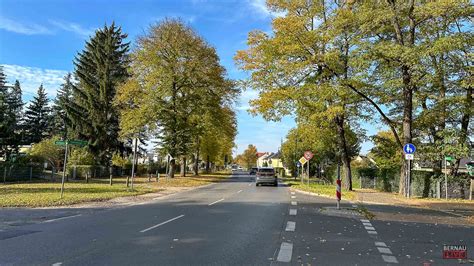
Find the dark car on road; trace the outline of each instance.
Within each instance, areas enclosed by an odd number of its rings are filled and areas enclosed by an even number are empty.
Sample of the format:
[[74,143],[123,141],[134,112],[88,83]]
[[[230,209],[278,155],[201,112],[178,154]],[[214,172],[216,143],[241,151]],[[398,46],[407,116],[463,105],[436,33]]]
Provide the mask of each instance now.
[[258,186],[262,184],[270,184],[276,186],[278,186],[278,183],[274,168],[268,167],[261,167],[263,168],[258,168],[256,175],[255,182],[256,182],[256,186]]
[[256,174],[258,170],[258,168],[256,167],[254,167],[250,169],[249,174],[252,175],[256,175]]

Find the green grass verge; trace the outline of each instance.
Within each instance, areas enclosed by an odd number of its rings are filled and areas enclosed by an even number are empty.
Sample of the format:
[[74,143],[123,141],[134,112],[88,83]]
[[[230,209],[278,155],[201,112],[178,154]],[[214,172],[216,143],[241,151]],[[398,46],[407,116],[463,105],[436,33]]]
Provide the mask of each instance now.
[[[336,198],[336,186],[332,184],[326,185],[322,184],[310,183],[309,186],[306,182],[302,183],[301,183],[300,179],[295,180],[294,178],[283,178],[282,181],[283,181],[292,187],[296,189],[304,191],[332,197]],[[353,200],[356,198],[356,193],[353,191],[348,191],[343,189],[342,192],[342,199]]]
[[148,182],[148,178],[143,177],[139,177],[134,180],[134,189],[132,192],[126,185],[126,178],[113,178],[113,186],[109,186],[109,179],[95,179],[91,180],[87,184],[84,180],[76,181],[72,181],[65,183],[64,197],[60,200],[60,194],[61,184],[57,182],[37,182],[0,185],[0,207],[39,207],[62,206],[86,202],[105,201],[116,197],[133,196],[153,192],[157,192],[168,187],[193,187],[221,181],[227,178],[226,176],[216,176],[211,174],[197,177],[177,177],[173,179],[160,178],[157,183],[155,178]]

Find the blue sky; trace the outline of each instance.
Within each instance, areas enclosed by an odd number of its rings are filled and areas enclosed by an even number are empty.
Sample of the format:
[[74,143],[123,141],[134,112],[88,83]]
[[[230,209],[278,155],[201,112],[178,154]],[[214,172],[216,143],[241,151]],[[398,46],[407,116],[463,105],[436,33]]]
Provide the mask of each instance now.
[[[247,75],[238,70],[232,60],[237,50],[246,49],[246,39],[249,31],[257,29],[270,31],[272,15],[265,7],[264,0],[187,0],[161,1],[140,0],[136,1],[120,0],[115,1],[95,0],[68,0],[1,0],[0,5],[0,64],[3,64],[10,83],[17,79],[21,82],[24,93],[24,98],[27,102],[35,93],[38,87],[42,82],[50,98],[54,97],[64,75],[69,71],[73,71],[73,58],[83,47],[85,42],[95,29],[115,21],[129,35],[128,39],[132,42],[147,30],[148,25],[167,17],[180,18],[190,25],[212,45],[216,48],[222,63],[226,68],[231,79],[242,79]],[[247,113],[248,100],[257,97],[256,91],[248,90],[242,93],[238,107],[238,135],[236,141],[237,147],[235,152],[241,153],[249,143],[256,145],[259,151],[277,151],[281,140],[294,125],[293,119],[285,118],[280,122],[266,122],[260,117],[253,117]],[[373,125],[365,124],[369,135],[375,134],[376,130]],[[366,152],[372,144],[363,143],[362,153]]]

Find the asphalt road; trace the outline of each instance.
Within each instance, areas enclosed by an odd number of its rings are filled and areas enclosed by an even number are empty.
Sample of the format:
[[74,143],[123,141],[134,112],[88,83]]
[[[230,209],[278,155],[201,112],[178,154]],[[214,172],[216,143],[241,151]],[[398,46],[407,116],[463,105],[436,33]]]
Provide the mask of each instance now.
[[153,200],[145,204],[99,211],[83,210],[53,214],[43,211],[54,217],[44,222],[20,223],[0,228],[0,265],[221,265],[387,265],[391,264],[420,265],[426,261],[433,265],[458,264],[457,261],[441,260],[442,244],[465,244],[474,253],[474,231],[472,227],[459,227],[424,224],[377,221],[368,221],[351,210],[353,203],[343,202],[343,211],[336,210],[334,200],[295,193],[288,187],[256,187],[248,175],[241,173],[227,181]]

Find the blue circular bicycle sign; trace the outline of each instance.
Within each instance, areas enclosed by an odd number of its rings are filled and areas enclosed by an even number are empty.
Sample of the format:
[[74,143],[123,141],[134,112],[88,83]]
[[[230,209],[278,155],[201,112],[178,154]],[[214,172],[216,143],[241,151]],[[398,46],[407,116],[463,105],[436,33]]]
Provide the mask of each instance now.
[[414,144],[410,143],[406,144],[405,144],[403,148],[405,154],[414,154],[414,153],[416,150],[416,148]]

